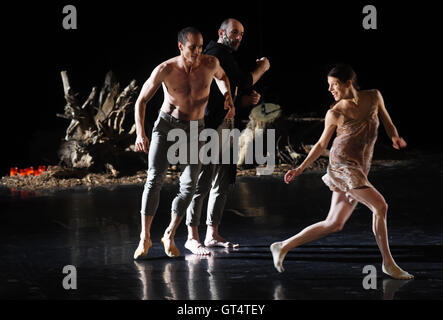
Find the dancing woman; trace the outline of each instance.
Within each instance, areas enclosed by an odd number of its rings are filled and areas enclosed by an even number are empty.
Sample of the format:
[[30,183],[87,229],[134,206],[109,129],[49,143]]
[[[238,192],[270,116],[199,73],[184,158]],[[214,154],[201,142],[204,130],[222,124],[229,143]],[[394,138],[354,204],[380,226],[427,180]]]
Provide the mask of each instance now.
[[399,135],[386,109],[381,93],[377,90],[358,90],[355,73],[349,65],[340,65],[333,68],[328,74],[329,89],[336,102],[326,114],[324,130],[320,138],[301,165],[285,174],[284,181],[288,183],[298,176],[317,159],[326,148],[332,136],[336,133],[330,153],[327,172],[322,178],[324,182],[333,192],[330,209],[326,219],[307,227],[297,234],[283,241],[273,243],[270,247],[272,254],[275,268],[280,272],[284,271],[282,264],[286,254],[291,249],[341,230],[359,202],[367,206],[373,213],[373,220],[372,229],[383,259],[382,266],[383,272],[396,279],[410,279],[414,277],[400,268],[395,262],[389,249],[386,220],[388,205],[383,197],[367,179],[377,135],[380,118],[388,135],[392,141],[394,149],[405,148],[407,144]]

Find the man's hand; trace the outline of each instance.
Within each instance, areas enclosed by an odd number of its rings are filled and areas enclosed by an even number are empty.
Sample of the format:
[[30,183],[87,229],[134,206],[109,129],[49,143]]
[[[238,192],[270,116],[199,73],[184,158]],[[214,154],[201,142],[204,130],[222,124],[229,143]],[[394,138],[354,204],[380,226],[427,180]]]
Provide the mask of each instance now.
[[229,119],[234,118],[235,114],[235,107],[230,94],[226,94],[225,98],[224,107],[225,110],[229,110],[226,115],[225,118],[225,119]]
[[268,59],[265,57],[260,58],[262,59],[257,59],[256,62],[258,67],[262,69],[264,73],[265,72],[268,71],[270,67],[270,63]]
[[398,150],[407,146],[407,144],[403,138],[398,136],[397,137],[393,137],[392,140],[393,144],[393,148],[397,149]]
[[249,107],[257,105],[260,100],[261,96],[261,95],[254,90],[253,90],[251,94],[241,96],[241,106],[244,107]]
[[149,140],[145,134],[140,134],[142,135],[137,135],[135,145],[135,150],[139,152],[143,152],[147,154],[148,153],[149,145]]

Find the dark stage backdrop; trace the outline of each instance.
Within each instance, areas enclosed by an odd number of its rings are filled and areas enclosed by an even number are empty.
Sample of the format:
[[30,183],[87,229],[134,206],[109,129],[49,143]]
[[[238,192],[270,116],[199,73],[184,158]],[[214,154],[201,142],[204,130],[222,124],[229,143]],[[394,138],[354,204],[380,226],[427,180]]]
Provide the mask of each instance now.
[[[16,2],[3,12],[3,79],[7,86],[2,95],[2,146],[1,175],[7,174],[9,166],[23,166],[56,163],[56,149],[68,123],[54,115],[63,112],[64,102],[60,70],[68,70],[74,89],[85,99],[93,86],[101,86],[107,70],[113,70],[124,87],[134,78],[141,86],[154,67],[163,61],[178,54],[176,32],[183,27],[193,25],[203,32],[205,43],[217,37],[217,29],[222,20],[232,16],[243,22],[246,32],[238,57],[247,68],[251,68],[256,58],[268,56],[272,68],[256,86],[268,102],[281,104],[286,113],[313,113],[323,116],[332,100],[327,90],[326,74],[332,63],[348,62],[356,69],[362,89],[377,88],[383,93],[386,104],[400,132],[412,147],[440,145],[442,93],[440,82],[442,49],[438,45],[441,40],[441,14],[434,2],[422,1],[413,3],[377,1],[360,2],[356,1],[309,1],[305,3],[293,1],[128,1],[60,1],[53,3],[32,3]],[[363,16],[362,9],[369,3],[377,8],[377,30],[365,30],[362,25]],[[77,10],[77,30],[65,30],[62,25],[64,5],[74,5]],[[148,107],[148,116],[153,117],[160,106],[163,94],[159,91]],[[384,132],[380,130],[380,140],[385,138]]]

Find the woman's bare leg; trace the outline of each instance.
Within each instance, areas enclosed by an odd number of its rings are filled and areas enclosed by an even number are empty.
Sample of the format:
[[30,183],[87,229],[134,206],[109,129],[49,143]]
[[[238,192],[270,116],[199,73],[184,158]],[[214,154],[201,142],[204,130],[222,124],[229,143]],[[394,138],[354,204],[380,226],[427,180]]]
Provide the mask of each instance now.
[[383,272],[397,279],[411,279],[414,277],[400,268],[395,262],[391,254],[389,247],[387,229],[387,213],[388,205],[383,197],[376,189],[371,187],[372,188],[354,189],[348,192],[353,198],[367,206],[373,213],[373,224],[372,226],[375,237],[383,259],[382,268]]
[[344,192],[333,192],[331,202],[330,210],[326,219],[317,223],[310,225],[294,236],[281,242],[276,242],[272,244],[270,248],[273,256],[274,264],[275,268],[280,272],[284,271],[282,264],[285,256],[289,250],[309,242],[316,240],[334,232],[340,231],[351,215],[357,203],[350,204]]

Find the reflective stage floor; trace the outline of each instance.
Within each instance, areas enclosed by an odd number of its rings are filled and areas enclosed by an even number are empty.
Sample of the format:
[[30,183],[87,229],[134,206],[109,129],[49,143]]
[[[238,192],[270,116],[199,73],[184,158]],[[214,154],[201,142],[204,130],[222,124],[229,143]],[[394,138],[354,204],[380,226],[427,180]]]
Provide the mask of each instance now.
[[[370,180],[384,196],[389,204],[388,225],[391,250],[398,264],[416,277],[412,281],[393,280],[381,273],[381,257],[371,230],[372,217],[368,209],[359,205],[342,231],[288,252],[284,265],[286,271],[280,275],[273,267],[269,246],[273,242],[287,238],[312,223],[324,219],[328,211],[331,193],[321,180],[322,173],[305,173],[290,185],[284,184],[281,177],[240,177],[228,200],[220,231],[225,238],[241,245],[238,249],[212,249],[213,253],[210,257],[196,257],[183,247],[186,237],[186,229],[183,223],[177,232],[176,241],[182,257],[173,259],[166,256],[159,240],[169,221],[170,205],[178,185],[165,185],[161,195],[161,203],[152,228],[153,246],[145,259],[135,262],[132,257],[138,242],[140,227],[139,209],[143,185],[110,188],[78,189],[46,193],[13,192],[3,187],[0,196],[0,262],[0,299],[79,299],[226,300],[281,300],[325,300],[375,300],[404,299],[423,300],[443,298],[443,221],[441,184],[443,180],[442,157],[438,155],[433,162],[425,159],[405,162],[396,166],[377,166],[370,172]],[[75,266],[77,276],[77,289],[66,290],[63,286],[64,278],[70,274],[63,273],[63,268],[68,265]],[[372,288],[365,289],[363,267],[373,265],[378,273]],[[205,230],[203,214],[200,235],[203,239]]]

